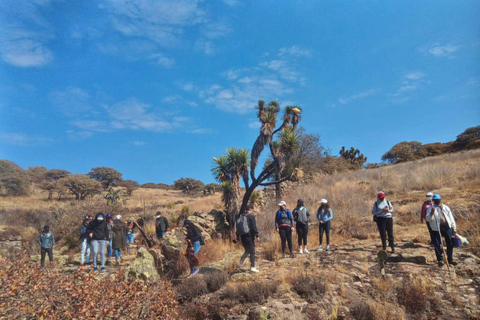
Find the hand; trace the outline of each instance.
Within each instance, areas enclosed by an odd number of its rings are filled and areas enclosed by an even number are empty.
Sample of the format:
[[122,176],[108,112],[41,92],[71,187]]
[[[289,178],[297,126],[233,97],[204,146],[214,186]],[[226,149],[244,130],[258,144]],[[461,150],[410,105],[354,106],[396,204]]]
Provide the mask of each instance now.
[[294,227],[291,228],[293,232],[295,229]]
[[452,236],[452,237],[456,237],[456,231],[453,231]]
[[277,227],[276,232],[279,232],[279,229]]
[[258,243],[259,242],[261,241],[259,237],[256,238]]
[[391,211],[387,208],[385,208],[381,210],[383,211],[381,212],[386,213]]
[[93,238],[93,233],[90,233],[89,236],[91,238]]
[[52,249],[55,249],[55,245],[54,246],[53,244]]

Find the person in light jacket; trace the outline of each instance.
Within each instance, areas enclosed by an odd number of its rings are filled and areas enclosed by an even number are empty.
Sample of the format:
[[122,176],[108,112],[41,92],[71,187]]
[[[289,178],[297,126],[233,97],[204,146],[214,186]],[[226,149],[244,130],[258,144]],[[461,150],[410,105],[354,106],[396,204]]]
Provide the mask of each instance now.
[[395,253],[394,239],[393,232],[393,218],[392,220],[393,207],[390,202],[386,198],[385,192],[380,191],[377,196],[377,200],[373,206],[372,213],[374,216],[374,221],[376,221],[377,225],[380,235],[382,243],[382,247],[385,252],[386,248],[386,236],[388,233],[388,242],[391,249],[391,253]]
[[46,253],[47,254],[48,252],[49,260],[52,264],[53,260],[53,250],[55,243],[54,237],[53,233],[49,230],[49,226],[45,224],[44,229],[40,234],[39,237],[38,242],[41,248],[41,267],[43,270],[44,266]]
[[441,249],[441,236],[444,237],[447,248],[447,260],[450,265],[458,265],[453,259],[453,244],[452,237],[456,237],[456,223],[450,208],[442,203],[441,195],[435,194],[433,198],[434,205],[427,210],[426,221],[429,222],[433,232],[436,258],[440,267],[444,264],[444,260]]
[[330,236],[331,222],[333,215],[330,205],[326,199],[322,199],[320,202],[321,204],[317,211],[317,219],[319,222],[319,247],[316,249],[321,252],[323,249],[322,245],[323,241],[323,235],[325,231],[327,244],[326,250],[329,251],[330,249]]
[[[308,223],[311,217],[310,212],[305,208],[303,199],[298,199],[297,203],[297,207],[293,211],[294,219],[296,223],[296,227],[298,238],[299,253],[301,254],[305,253],[309,253],[307,246],[307,238],[309,229],[308,228]],[[303,244],[303,250],[301,249]]]

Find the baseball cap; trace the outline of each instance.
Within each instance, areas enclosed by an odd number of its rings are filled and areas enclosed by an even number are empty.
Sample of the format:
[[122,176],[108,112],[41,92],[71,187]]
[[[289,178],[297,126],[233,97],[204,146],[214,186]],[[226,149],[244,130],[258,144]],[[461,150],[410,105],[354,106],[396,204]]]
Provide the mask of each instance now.
[[281,206],[286,205],[286,202],[284,201],[282,201],[277,205]]
[[381,190],[378,194],[378,197],[381,198],[385,198],[385,193],[382,191]]
[[107,214],[106,217],[107,218],[112,218],[112,215],[111,214]]
[[321,203],[325,204],[329,202],[325,199],[321,199],[320,202]]
[[440,195],[438,194],[434,194],[433,197],[434,200],[441,199],[442,199]]

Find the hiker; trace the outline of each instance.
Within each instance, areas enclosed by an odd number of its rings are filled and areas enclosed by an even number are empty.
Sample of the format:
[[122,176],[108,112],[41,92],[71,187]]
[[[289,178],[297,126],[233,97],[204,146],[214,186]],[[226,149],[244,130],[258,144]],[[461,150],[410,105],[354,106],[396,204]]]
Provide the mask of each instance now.
[[134,223],[130,220],[128,220],[127,223],[127,232],[126,237],[127,249],[127,253],[131,252],[130,251],[130,243],[133,247],[134,243],[134,239],[135,239],[133,228],[134,230]]
[[240,260],[238,264],[240,270],[247,256],[250,256],[250,271],[257,273],[260,271],[255,267],[255,240],[260,241],[255,217],[253,214],[253,206],[247,204],[245,213],[241,214],[236,223],[236,230],[237,240],[241,240],[243,246],[245,251]]
[[112,257],[113,252],[112,247],[112,239],[113,231],[112,233],[113,221],[111,213],[106,215],[106,220],[109,234],[109,238],[107,244],[107,253],[108,257]]
[[[308,227],[308,223],[311,217],[309,211],[305,208],[303,199],[298,199],[297,203],[297,207],[293,211],[293,216],[296,223],[296,227],[298,238],[299,254],[308,253],[307,245]],[[301,249],[303,244],[303,250]]]
[[94,272],[98,272],[97,266],[98,254],[100,252],[101,266],[101,271],[104,272],[106,271],[105,266],[105,247],[109,237],[107,222],[105,221],[105,217],[103,213],[99,212],[96,216],[94,220],[90,223],[88,228],[89,236],[91,240],[91,244],[93,253]]
[[443,204],[441,196],[438,193],[432,196],[434,204],[427,209],[426,221],[430,223],[434,236],[435,252],[439,267],[443,266],[444,262],[444,259],[441,248],[442,242],[441,236],[444,237],[447,248],[447,260],[449,265],[458,265],[453,259],[453,244],[452,237],[456,237],[456,224],[452,213],[449,207]]
[[327,245],[326,250],[329,251],[330,249],[330,236],[331,222],[333,215],[329,202],[325,199],[320,200],[320,205],[317,211],[317,219],[319,222],[319,247],[316,249],[321,252],[323,249],[322,245],[323,241],[323,235],[325,231]]
[[195,255],[195,251],[192,244],[191,240],[187,239],[187,247],[185,255],[189,264],[191,273],[190,274],[187,278],[193,277],[197,272],[198,274],[198,267],[200,263],[198,258]]
[[81,244],[81,265],[83,266],[85,263],[85,254],[86,256],[86,263],[89,264],[90,262],[90,245],[88,237],[88,234],[87,229],[88,231],[89,217],[87,216],[82,219],[82,224],[80,227],[80,239],[79,237]]
[[[185,227],[187,232],[186,238],[187,242],[187,255],[189,252],[189,246],[193,251],[193,256],[197,257],[196,256],[199,251],[201,247],[202,236],[200,231],[198,227],[193,224],[189,219],[184,220],[183,227]],[[194,275],[199,271],[198,267],[199,263],[195,265],[191,265],[190,271],[191,271],[190,277]],[[188,255],[187,259],[190,262]]]
[[290,253],[290,257],[294,258],[292,242],[292,231],[295,231],[294,225],[294,221],[291,213],[286,207],[286,201],[281,201],[278,205],[280,207],[276,214],[275,219],[275,224],[276,230],[280,235],[282,247],[282,258],[285,258],[286,245],[287,241]]
[[53,250],[55,243],[54,236],[52,232],[50,230],[48,225],[44,225],[44,229],[40,234],[38,240],[38,242],[41,248],[41,266],[42,270],[44,268],[45,260],[46,253],[48,253],[50,263],[54,262],[53,261]]
[[126,242],[127,226],[121,220],[121,215],[116,215],[113,221],[112,234],[112,247],[114,252],[116,264],[117,266],[119,263],[119,258],[123,261],[121,248],[123,250],[126,246]]
[[164,235],[169,229],[168,219],[166,217],[162,216],[162,214],[159,210],[156,214],[156,233],[157,237],[159,240],[163,238]]
[[385,252],[386,248],[386,235],[388,232],[388,239],[389,245],[391,249],[391,253],[396,253],[394,246],[393,225],[392,212],[393,214],[393,207],[390,202],[386,198],[385,192],[380,191],[377,195],[377,200],[373,206],[372,212],[374,216],[374,220],[377,224],[381,239],[382,243],[382,247]]
[[429,222],[426,221],[426,215],[428,210],[433,204],[433,194],[434,193],[430,192],[426,194],[426,199],[423,204],[421,210],[421,223],[425,222],[427,226],[429,232],[430,238],[430,248],[433,249],[435,248],[434,241],[434,234]]

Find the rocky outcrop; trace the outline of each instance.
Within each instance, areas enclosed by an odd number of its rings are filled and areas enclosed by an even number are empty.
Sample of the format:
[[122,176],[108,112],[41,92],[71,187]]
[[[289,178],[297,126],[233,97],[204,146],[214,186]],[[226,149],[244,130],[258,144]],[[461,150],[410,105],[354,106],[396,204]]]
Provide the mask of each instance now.
[[8,228],[0,230],[0,257],[4,257],[9,258],[15,260],[22,251],[22,238],[16,229]]
[[126,268],[125,273],[125,277],[133,277],[145,281],[154,281],[159,279],[160,277],[156,267],[154,256],[150,253],[143,247],[138,250],[136,259]]

